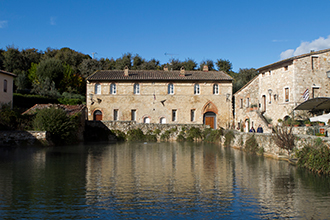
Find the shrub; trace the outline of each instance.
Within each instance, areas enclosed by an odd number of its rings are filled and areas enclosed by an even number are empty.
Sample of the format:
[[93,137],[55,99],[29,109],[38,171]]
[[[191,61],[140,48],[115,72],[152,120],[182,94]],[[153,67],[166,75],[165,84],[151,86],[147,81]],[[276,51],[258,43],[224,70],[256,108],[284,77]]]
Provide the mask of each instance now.
[[166,131],[161,135],[160,140],[163,141],[168,141],[170,137],[170,133],[172,133],[168,130]]
[[216,129],[218,130],[208,128],[204,130],[203,135],[204,141],[211,143],[212,143],[220,142],[221,140],[222,135],[223,137],[223,130],[221,129]]
[[232,131],[227,131],[225,135],[225,141],[224,143],[225,147],[229,147],[231,146],[231,142],[234,140],[235,136],[234,132]]
[[159,129],[155,129],[153,133],[157,135],[159,135],[161,132],[161,130]]
[[119,130],[113,130],[111,131],[115,134],[117,141],[125,141],[126,139],[126,134],[123,132]]
[[278,147],[282,149],[287,150],[288,154],[290,155],[291,152],[294,147],[294,143],[295,137],[293,133],[292,132],[292,127],[282,126],[278,126],[274,128],[274,135],[272,136],[275,143]]
[[149,130],[145,136],[145,140],[149,142],[157,142],[157,137],[150,129],[150,132]]
[[252,153],[256,153],[258,152],[259,154],[260,150],[259,146],[254,135],[251,136],[251,137],[246,140],[245,145],[245,150]]
[[33,121],[33,129],[41,131],[46,131],[50,133],[50,137],[55,145],[72,143],[76,141],[76,137],[75,133],[78,126],[78,121],[79,115],[71,116],[67,116],[65,111],[62,109],[58,109],[54,107],[50,108],[38,110],[35,118]]
[[192,127],[188,130],[187,135],[187,140],[192,141],[194,141],[199,138],[202,138],[202,133],[200,129],[195,127]]
[[298,166],[306,168],[314,172],[321,174],[330,174],[330,150],[328,146],[327,146],[323,143],[321,138],[317,138],[312,144],[306,144],[302,149],[297,151],[296,154],[297,159],[298,157]]
[[145,141],[146,138],[143,132],[140,128],[136,129],[133,129],[127,132],[127,140],[130,141]]

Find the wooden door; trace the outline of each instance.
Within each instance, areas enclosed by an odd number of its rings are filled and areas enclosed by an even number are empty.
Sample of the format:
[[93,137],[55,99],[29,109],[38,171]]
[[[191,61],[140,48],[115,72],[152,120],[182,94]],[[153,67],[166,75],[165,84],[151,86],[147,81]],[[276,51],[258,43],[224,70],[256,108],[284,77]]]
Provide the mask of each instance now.
[[215,128],[214,125],[214,117],[205,117],[205,123],[206,125],[210,125],[210,126],[213,130]]
[[102,119],[102,112],[98,110],[94,113],[94,120],[97,121],[101,121]]

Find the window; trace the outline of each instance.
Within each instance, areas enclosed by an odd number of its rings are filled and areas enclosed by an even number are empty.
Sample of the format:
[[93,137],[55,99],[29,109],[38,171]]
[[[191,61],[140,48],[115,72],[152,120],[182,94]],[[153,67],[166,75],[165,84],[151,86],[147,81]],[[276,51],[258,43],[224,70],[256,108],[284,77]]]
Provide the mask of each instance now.
[[240,99],[240,108],[243,108],[243,99]]
[[249,98],[247,98],[246,101],[246,107],[249,108]]
[[136,121],[136,111],[137,110],[133,109],[131,111],[131,121]]
[[273,72],[269,71],[269,75],[273,74],[271,73]]
[[319,88],[315,87],[313,87],[312,90],[312,98],[317,98],[319,95]]
[[118,119],[118,109],[114,109],[114,116],[113,114],[114,121],[117,121]]
[[7,80],[4,80],[4,85],[3,90],[6,94],[7,92]]
[[174,87],[172,83],[168,84],[168,94],[174,94]]
[[311,63],[311,67],[314,71],[314,69],[319,69],[319,61],[318,57],[312,57]]
[[144,119],[144,123],[150,123],[150,118],[149,117],[145,117]]
[[218,84],[214,84],[213,87],[213,94],[219,94],[219,91]]
[[95,94],[101,94],[101,85],[99,84],[95,84]]
[[289,88],[285,88],[285,102],[289,102]]
[[200,94],[200,88],[199,84],[195,84],[194,87],[194,94]]
[[288,70],[288,66],[284,66],[284,70],[287,71]]
[[191,122],[195,121],[195,109],[191,109]]
[[112,83],[110,86],[110,94],[116,94],[116,84]]
[[176,121],[177,119],[177,111],[178,110],[174,109],[172,111],[172,121]]
[[160,120],[160,124],[166,124],[166,118],[165,117],[161,117]]
[[140,88],[138,83],[134,84],[134,94],[140,94]]

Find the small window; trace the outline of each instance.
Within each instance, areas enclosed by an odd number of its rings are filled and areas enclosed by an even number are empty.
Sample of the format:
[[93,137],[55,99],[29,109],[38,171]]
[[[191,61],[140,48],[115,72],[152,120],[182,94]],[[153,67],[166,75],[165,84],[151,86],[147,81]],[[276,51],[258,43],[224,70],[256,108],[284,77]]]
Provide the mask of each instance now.
[[269,71],[269,75],[273,74],[271,73],[273,72]]
[[116,94],[116,84],[112,83],[110,86],[110,94]]
[[174,87],[172,83],[168,84],[168,94],[174,94]]
[[315,87],[313,87],[312,90],[312,98],[316,98],[319,97],[319,92],[320,92],[319,88]]
[[194,87],[194,94],[200,94],[200,88],[199,84],[195,84]]
[[249,108],[249,98],[247,98],[246,101],[246,107]]
[[213,94],[217,95],[218,93],[219,95],[219,89],[218,84],[214,84],[213,87]]
[[114,121],[117,121],[118,119],[118,109],[114,109],[114,116],[113,114]]
[[285,88],[285,102],[289,102],[289,88]]
[[287,71],[288,70],[288,66],[284,66],[284,70]]
[[101,85],[99,84],[95,84],[95,94],[101,94]]
[[160,124],[166,124],[166,118],[165,117],[161,117],[160,120]]
[[7,92],[7,80],[4,80],[4,85],[3,90],[6,94]]
[[144,119],[144,123],[150,123],[150,118],[149,117],[145,117]]
[[134,94],[140,94],[140,87],[138,83],[134,84]]
[[317,57],[312,57],[311,63],[312,61],[311,66],[313,70],[319,69],[319,58]]
[[191,122],[195,121],[195,109],[191,109]]
[[133,109],[131,111],[131,121],[136,121],[136,111],[137,110]]
[[176,121],[177,119],[177,111],[178,110],[174,109],[172,111],[172,121]]
[[243,99],[240,99],[240,108],[243,108]]

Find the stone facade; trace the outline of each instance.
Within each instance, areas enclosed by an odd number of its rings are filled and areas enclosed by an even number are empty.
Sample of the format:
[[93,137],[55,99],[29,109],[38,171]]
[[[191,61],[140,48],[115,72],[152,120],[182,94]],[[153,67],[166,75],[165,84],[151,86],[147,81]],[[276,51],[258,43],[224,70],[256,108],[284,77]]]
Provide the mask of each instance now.
[[[304,92],[308,89],[310,98],[321,97],[328,97],[330,90],[330,79],[327,75],[327,72],[330,73],[330,49],[327,49],[294,57],[265,66],[258,69],[260,74],[252,80],[246,85],[234,94],[235,98],[235,124],[244,124],[247,130],[250,128],[246,122],[249,119],[250,125],[262,123],[263,127],[268,127],[264,119],[272,119],[271,123],[275,125],[279,119],[283,119],[284,117],[293,115],[293,109],[301,103],[305,101],[303,97]],[[250,104],[257,104],[257,111],[261,114],[250,114]],[[295,111],[296,116],[302,112]]]
[[10,103],[12,107],[13,103],[13,81],[15,76],[16,78],[16,75],[5,71],[0,70],[0,107],[1,105],[1,104],[5,104]]
[[48,146],[53,144],[49,139],[48,133],[45,131],[0,131],[0,147],[4,147],[8,146],[9,147],[20,146],[24,146],[43,145]]
[[125,69],[124,71],[97,71],[87,79],[87,96],[88,120],[123,121],[135,121],[139,123],[183,124],[209,124],[212,128],[227,127],[231,124],[233,119],[232,114],[231,95],[232,97],[232,78],[223,72],[211,71],[187,71],[183,70],[179,71],[138,71]]

